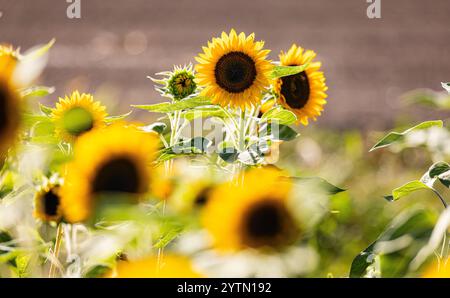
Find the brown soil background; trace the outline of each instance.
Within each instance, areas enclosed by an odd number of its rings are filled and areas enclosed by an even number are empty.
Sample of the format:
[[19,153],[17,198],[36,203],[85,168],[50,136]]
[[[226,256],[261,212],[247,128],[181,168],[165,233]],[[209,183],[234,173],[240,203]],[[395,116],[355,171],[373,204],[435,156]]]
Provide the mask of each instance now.
[[[266,40],[266,47],[272,49],[271,58],[276,59],[280,50],[286,49],[294,42],[316,51],[323,62],[329,88],[329,101],[323,116],[318,120],[318,125],[335,128],[372,129],[390,128],[400,111],[417,119],[438,118],[432,110],[406,108],[399,98],[402,93],[413,88],[429,88],[440,90],[440,81],[450,81],[450,0],[382,0],[382,19],[369,20],[366,15],[366,0],[281,0],[230,0],[226,1],[186,0],[157,1],[141,0],[82,0],[82,18],[71,20],[66,17],[66,0],[0,0],[0,41],[12,43],[25,49],[55,37],[58,41],[51,52],[49,64],[41,83],[56,86],[56,93],[52,100],[73,88],[94,92],[118,113],[128,111],[130,103],[144,104],[162,101],[146,76],[168,69],[174,64],[194,62],[193,58],[210,38],[232,28],[249,33],[255,31],[257,39]],[[139,119],[148,119],[148,113],[134,112]],[[113,108],[115,102],[120,105]]]

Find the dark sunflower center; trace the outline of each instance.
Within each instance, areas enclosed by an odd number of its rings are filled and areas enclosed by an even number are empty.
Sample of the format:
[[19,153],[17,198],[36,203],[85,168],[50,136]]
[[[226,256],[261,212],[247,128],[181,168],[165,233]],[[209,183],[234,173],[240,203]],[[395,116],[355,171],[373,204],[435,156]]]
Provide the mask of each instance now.
[[271,203],[264,203],[253,207],[253,208],[249,213],[246,220],[245,227],[247,235],[251,238],[256,240],[259,239],[264,239],[273,238],[277,236],[283,232],[283,213],[281,209],[278,205]]
[[52,191],[48,191],[44,196],[44,210],[45,214],[49,216],[53,216],[57,215],[58,208],[60,203],[60,199],[59,196]]
[[196,85],[194,81],[194,77],[190,74],[186,73],[181,73],[177,75],[169,82],[169,88],[171,92],[175,97],[175,99],[182,99],[190,95],[195,92],[196,86]]
[[207,203],[209,195],[211,191],[211,188],[208,187],[208,188],[203,189],[196,197],[194,202],[196,206],[203,206]]
[[4,88],[5,87],[0,85],[0,136],[8,126],[8,91]]
[[93,117],[90,112],[89,112],[83,108],[79,107],[75,107],[67,111],[64,115],[63,120],[63,124],[65,129],[68,133],[72,135],[77,136],[92,129],[94,124]]
[[115,158],[107,162],[101,166],[96,175],[93,182],[93,193],[108,193],[115,192],[136,194],[140,192],[140,180],[138,168],[134,162],[124,156],[120,158]]
[[310,87],[308,78],[306,72],[302,72],[297,74],[289,76],[283,77],[280,79],[282,80],[281,93],[284,97],[287,104],[290,107],[294,109],[300,109],[304,107],[307,103],[309,99],[310,95]]
[[215,67],[215,78],[218,85],[222,88],[231,93],[240,93],[252,86],[257,76],[256,65],[252,58],[246,54],[241,52],[230,52],[220,58]]

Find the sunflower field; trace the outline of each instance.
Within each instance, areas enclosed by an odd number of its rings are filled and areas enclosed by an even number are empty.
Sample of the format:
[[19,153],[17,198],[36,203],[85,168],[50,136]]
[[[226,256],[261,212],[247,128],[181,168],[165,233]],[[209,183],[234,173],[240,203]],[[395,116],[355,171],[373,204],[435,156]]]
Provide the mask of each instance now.
[[[268,58],[270,50],[256,36],[231,29],[198,45],[198,55],[184,64],[147,77],[160,95],[159,103],[131,105],[129,114],[113,114],[92,94],[80,89],[60,95],[50,81],[38,86],[55,40],[21,53],[19,45],[1,44],[0,49],[0,277],[84,277],[89,278],[188,277],[450,277],[448,226],[450,221],[447,199],[450,185],[450,133],[441,120],[432,119],[418,124],[402,120],[390,132],[362,133],[356,130],[338,132],[313,126],[328,102],[326,73],[314,50],[294,44],[280,53],[276,62]],[[405,103],[444,111],[450,109],[450,83],[442,83],[442,91],[414,90],[404,95]],[[148,111],[149,121],[134,118],[133,111]]]

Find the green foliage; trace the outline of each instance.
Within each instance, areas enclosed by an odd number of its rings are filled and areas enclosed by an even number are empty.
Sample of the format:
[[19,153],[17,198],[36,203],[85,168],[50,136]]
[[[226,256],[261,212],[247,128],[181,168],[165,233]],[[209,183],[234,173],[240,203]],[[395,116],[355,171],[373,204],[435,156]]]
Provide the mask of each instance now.
[[211,145],[211,141],[203,137],[196,137],[189,140],[183,141],[173,146],[166,148],[162,149],[159,153],[159,157],[158,162],[168,161],[174,158],[186,156],[196,155],[200,155],[206,153],[207,149]]
[[410,269],[409,267],[412,260],[422,247],[426,244],[433,229],[436,217],[431,211],[422,210],[405,211],[397,217],[381,235],[378,239],[353,259],[349,275],[351,277],[377,276],[382,277],[393,277],[404,276],[409,273]]
[[374,150],[389,146],[400,141],[404,139],[404,137],[410,133],[415,132],[420,130],[424,130],[428,129],[432,127],[443,127],[443,122],[440,120],[435,120],[433,121],[429,121],[423,122],[413,127],[402,132],[392,132],[387,135],[384,137],[370,149],[370,151],[374,151]]
[[324,191],[330,195],[334,195],[347,190],[344,189],[336,186],[332,184],[326,180],[320,177],[291,177],[291,179],[295,182],[299,184],[304,185],[310,188],[317,189]]
[[44,97],[54,93],[55,89],[54,87],[38,86],[32,86],[34,87],[30,87],[20,90],[20,94],[22,98],[27,99],[37,97]]
[[303,64],[305,65],[295,66],[274,66],[274,68],[272,71],[271,76],[270,74],[271,79],[275,79],[288,76],[297,74],[302,72],[307,68],[309,64]]
[[261,120],[263,122],[275,121],[282,125],[289,125],[294,124],[297,120],[297,116],[292,112],[287,110],[282,107],[274,107],[262,115]]
[[222,108],[215,106],[207,106],[205,107],[199,107],[193,110],[188,110],[184,112],[183,111],[183,116],[186,120],[191,121],[198,118],[204,118],[213,117],[226,118],[227,114],[224,112]]
[[172,103],[166,102],[157,104],[149,105],[133,105],[131,106],[151,112],[164,113],[169,113],[178,111],[183,110],[196,108],[202,106],[211,105],[211,102],[209,98],[198,96],[200,97],[194,97],[178,101]]
[[107,123],[111,123],[117,121],[123,120],[132,114],[132,111],[128,111],[130,112],[123,114],[114,116],[110,116],[106,117],[105,122]]
[[433,189],[421,181],[415,180],[416,181],[411,181],[397,188],[396,188],[392,191],[392,195],[385,196],[385,199],[389,201],[395,201],[416,191],[426,189]]

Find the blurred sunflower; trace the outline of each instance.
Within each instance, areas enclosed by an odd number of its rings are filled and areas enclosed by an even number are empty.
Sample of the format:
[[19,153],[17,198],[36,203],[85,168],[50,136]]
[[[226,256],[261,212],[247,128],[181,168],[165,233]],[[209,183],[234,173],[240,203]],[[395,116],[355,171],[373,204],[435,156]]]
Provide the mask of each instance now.
[[143,132],[132,126],[126,126],[122,124],[116,124],[106,128],[92,131],[80,137],[75,144],[75,156],[73,162],[67,166],[67,174],[63,190],[62,206],[65,219],[69,222],[79,222],[87,220],[92,213],[95,206],[95,198],[102,194],[125,194],[130,198],[138,198],[149,191],[152,177],[151,164],[155,159],[159,144],[159,140],[156,135]]
[[50,221],[60,221],[62,217],[61,202],[61,191],[60,184],[50,181],[46,181],[42,186],[41,185],[35,194],[34,199],[35,208],[34,206],[34,216],[37,218],[47,222]]
[[14,49],[11,45],[7,45],[3,44],[5,45],[0,45],[0,67],[2,75],[6,77],[12,77],[13,73],[20,58],[20,54],[18,49]]
[[10,146],[12,146],[17,136],[20,125],[21,111],[20,97],[15,88],[12,84],[9,78],[3,72],[0,75],[0,156],[6,152]]
[[203,212],[203,224],[213,238],[215,246],[221,250],[237,250],[247,248],[281,248],[293,243],[299,234],[299,229],[288,206],[288,197],[292,187],[291,183],[285,179],[281,179],[281,172],[272,168],[254,169],[244,174],[244,185],[226,184],[214,190]]
[[190,260],[184,257],[171,255],[164,256],[160,269],[158,266],[158,261],[157,257],[151,257],[135,261],[125,261],[119,262],[115,268],[104,277],[113,278],[198,278],[202,277],[193,267]]
[[198,84],[204,88],[201,94],[212,98],[212,101],[225,107],[228,106],[246,108],[244,107],[260,102],[261,93],[269,84],[269,79],[268,75],[272,68],[272,63],[265,59],[270,51],[263,49],[264,43],[263,41],[254,42],[254,33],[247,36],[243,33],[238,34],[232,29],[228,35],[224,31],[220,38],[213,38],[212,42],[208,42],[208,47],[203,47],[203,51],[196,59],[198,63],[196,66]]
[[315,120],[321,113],[326,102],[327,94],[326,95],[327,88],[324,75],[320,70],[321,66],[321,62],[312,62],[317,54],[311,50],[304,51],[304,49],[294,44],[287,53],[281,52],[280,56],[280,62],[282,66],[296,66],[308,64],[305,70],[297,74],[284,77],[277,79],[274,85],[274,91],[278,94],[280,102],[282,105],[296,114],[299,122],[306,126],[309,119]]
[[105,107],[99,102],[94,100],[92,95],[83,93],[81,95],[77,90],[70,95],[60,99],[52,113],[52,117],[56,127],[56,134],[67,142],[74,142],[78,137],[87,132],[105,125],[105,119],[107,115]]
[[426,269],[423,275],[424,278],[449,278],[450,276],[450,259],[446,259],[448,260],[442,260],[440,264],[434,263]]
[[195,82],[195,75],[192,64],[183,67],[179,66],[175,66],[173,71],[169,72],[165,72],[157,73],[157,75],[161,75],[166,77],[163,79],[156,79],[149,77],[152,81],[161,85],[155,88],[162,96],[170,97],[176,100],[180,100],[188,97],[195,94],[197,89],[197,85]]

